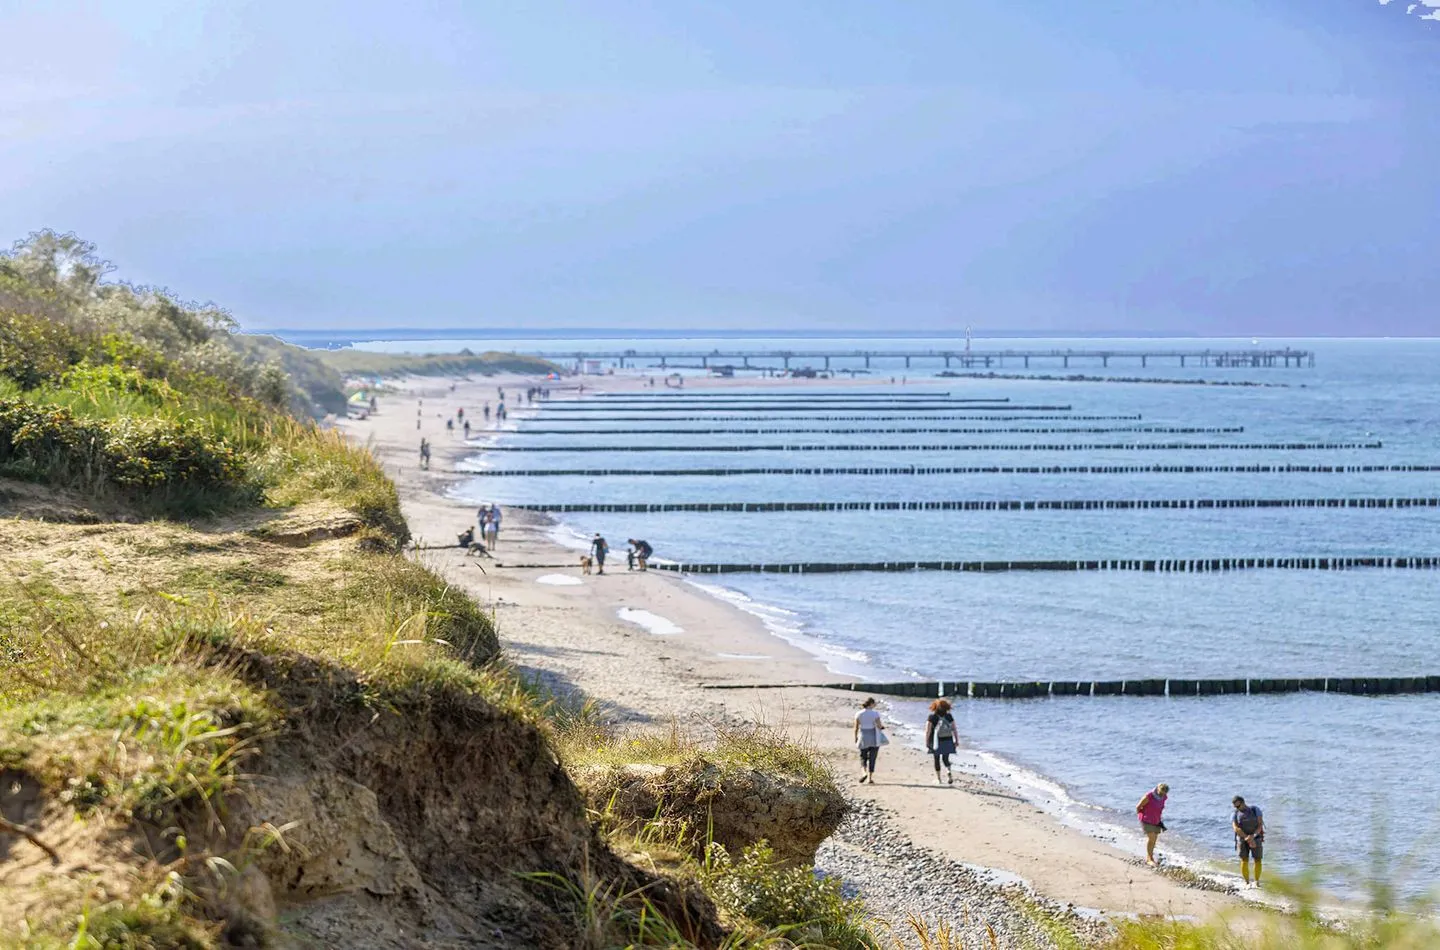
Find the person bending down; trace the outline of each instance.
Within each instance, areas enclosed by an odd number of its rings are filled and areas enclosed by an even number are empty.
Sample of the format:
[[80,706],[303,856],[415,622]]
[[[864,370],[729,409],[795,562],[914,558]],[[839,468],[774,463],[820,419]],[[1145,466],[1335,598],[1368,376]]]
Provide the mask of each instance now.
[[956,750],[956,734],[951,705],[947,700],[937,699],[930,706],[931,713],[927,722],[925,739],[926,749],[933,755],[935,773],[937,784],[942,784],[940,772],[942,760],[946,771],[945,783],[953,784],[953,774],[950,757]]
[[1259,888],[1262,869],[1264,830],[1264,822],[1263,813],[1259,806],[1248,805],[1242,796],[1236,795],[1232,802],[1234,809],[1232,821],[1236,845],[1240,860],[1241,872],[1247,886],[1252,886],[1249,862],[1252,855],[1254,860],[1253,886]]
[[1135,808],[1146,838],[1146,849],[1147,863],[1153,867],[1158,866],[1154,853],[1159,834],[1166,830],[1162,818],[1164,809],[1168,796],[1169,786],[1165,783],[1161,783],[1145,794]]

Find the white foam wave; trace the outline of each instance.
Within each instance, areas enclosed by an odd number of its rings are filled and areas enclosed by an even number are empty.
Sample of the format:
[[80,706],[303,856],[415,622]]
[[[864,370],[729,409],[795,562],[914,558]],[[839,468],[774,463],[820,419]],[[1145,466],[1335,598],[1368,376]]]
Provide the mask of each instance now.
[[869,663],[871,659],[868,653],[831,644],[806,633],[798,612],[757,601],[740,591],[718,585],[687,579],[687,583],[724,602],[760,619],[769,632],[821,659],[832,673],[854,674],[858,671],[864,672],[863,665]]
[[755,654],[741,654],[720,652],[715,655],[721,658],[741,660],[761,660],[770,659],[769,655]]
[[632,623],[645,629],[653,635],[662,636],[678,635],[684,633],[684,629],[669,619],[646,610],[636,608],[622,607],[616,611],[621,620]]

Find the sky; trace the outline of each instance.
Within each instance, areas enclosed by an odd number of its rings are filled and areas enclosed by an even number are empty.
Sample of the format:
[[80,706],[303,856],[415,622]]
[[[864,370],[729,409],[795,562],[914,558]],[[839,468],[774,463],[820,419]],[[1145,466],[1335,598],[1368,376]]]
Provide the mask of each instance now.
[[0,242],[45,227],[80,234],[118,265],[114,276],[225,306],[248,328],[444,327],[830,330],[1109,330],[1257,336],[1440,335],[1440,0],[1207,0],[1203,3],[934,0],[630,0],[415,2],[0,2]]

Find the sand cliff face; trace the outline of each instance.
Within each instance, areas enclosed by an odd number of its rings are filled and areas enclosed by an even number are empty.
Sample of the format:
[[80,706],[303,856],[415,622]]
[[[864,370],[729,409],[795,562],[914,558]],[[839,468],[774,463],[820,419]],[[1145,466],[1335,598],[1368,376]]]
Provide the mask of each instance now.
[[[151,664],[144,642],[190,624],[154,667],[114,670],[114,688],[39,704],[0,723],[0,814],[58,851],[56,862],[18,835],[0,833],[0,905],[62,930],[76,907],[162,903],[185,923],[154,946],[573,947],[585,942],[574,896],[595,887],[618,894],[640,891],[698,946],[716,945],[723,936],[714,906],[699,891],[642,871],[619,858],[592,825],[580,793],[559,763],[542,725],[503,669],[491,671],[499,643],[473,603],[397,555],[376,551],[342,513],[307,510],[295,518],[222,525],[5,522],[10,560],[27,566],[5,610],[33,595],[41,615],[72,599],[87,606],[57,638],[91,654],[124,647]],[[204,795],[190,792],[195,767],[224,774]],[[140,603],[134,627],[122,629],[121,606]],[[201,739],[213,745],[213,759],[191,762]],[[428,651],[428,659],[396,661],[404,649]],[[137,775],[154,786],[142,796],[135,788]]]

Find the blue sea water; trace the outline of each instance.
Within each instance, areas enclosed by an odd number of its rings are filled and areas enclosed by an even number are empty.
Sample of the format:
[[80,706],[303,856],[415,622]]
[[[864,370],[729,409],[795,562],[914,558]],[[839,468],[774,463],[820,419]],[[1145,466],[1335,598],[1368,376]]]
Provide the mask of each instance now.
[[[554,407],[516,422],[518,431],[482,437],[474,464],[488,470],[919,466],[1349,465],[1440,464],[1440,341],[1306,341],[1318,363],[1306,369],[1074,368],[1088,375],[1245,380],[1289,385],[1263,388],[1021,380],[936,379],[940,365],[876,368],[905,378],[886,391],[1008,398],[1015,404],[1069,404],[1069,415],[1142,416],[1137,422],[974,421],[968,407],[911,413],[931,420],[803,421],[763,404],[719,414],[692,407],[658,411],[616,406],[613,414],[653,416],[654,422],[612,422]],[[724,575],[719,584],[788,613],[790,634],[880,678],[1031,679],[1397,675],[1440,675],[1440,571],[1342,572]],[[1205,698],[1102,698],[959,702],[957,718],[968,742],[1063,788],[1066,816],[1130,829],[1132,803],[1157,780],[1173,786],[1166,819],[1181,850],[1219,859],[1229,852],[1228,801],[1237,792],[1266,808],[1271,866],[1291,872],[1314,866],[1337,888],[1351,880],[1344,868],[1369,870],[1373,848],[1387,856],[1403,890],[1418,893],[1440,881],[1440,774],[1431,764],[1440,745],[1440,694],[1374,697],[1302,694]],[[576,532],[647,538],[665,559],[693,561],[1105,558],[1440,554],[1440,509],[1260,509],[1233,510],[848,512],[565,514],[562,521]],[[482,477],[464,486],[466,498],[513,504],[875,500],[1409,497],[1440,496],[1440,472],[997,474]],[[1243,433],[736,434],[607,434],[606,429],[706,427],[767,428],[963,426],[994,429],[1115,426],[1243,427]],[[716,446],[867,446],[864,450],[716,451]],[[1255,444],[1380,443],[1368,448],[1210,448]],[[662,349],[690,344],[670,341],[605,341],[605,349]],[[808,341],[810,349],[884,348],[885,341]],[[1236,347],[1236,341],[1166,341],[1159,348]],[[505,347],[580,350],[585,341],[551,341]],[[1180,443],[1200,448],[1053,448],[1098,443],[1114,447]],[[483,445],[540,446],[560,451],[483,452]],[[589,428],[586,434],[526,435],[527,428]],[[1094,347],[1094,341],[1028,341],[1014,345]],[[663,422],[663,418],[714,414],[714,422]],[[444,349],[482,348],[486,341],[445,341]],[[1107,346],[1157,347],[1155,341],[1106,342]],[[814,407],[811,415],[869,415]],[[898,446],[956,445],[910,452]],[[904,339],[891,348],[929,345]]]

